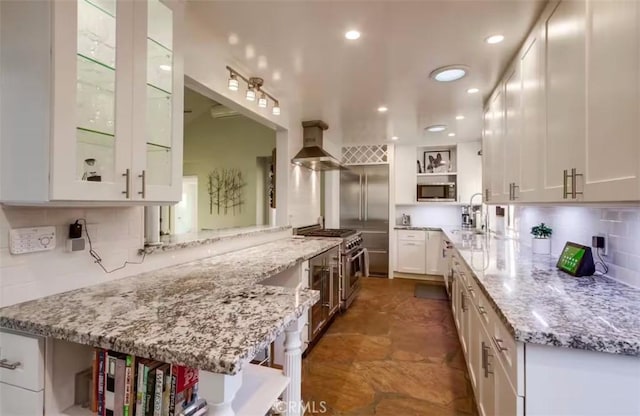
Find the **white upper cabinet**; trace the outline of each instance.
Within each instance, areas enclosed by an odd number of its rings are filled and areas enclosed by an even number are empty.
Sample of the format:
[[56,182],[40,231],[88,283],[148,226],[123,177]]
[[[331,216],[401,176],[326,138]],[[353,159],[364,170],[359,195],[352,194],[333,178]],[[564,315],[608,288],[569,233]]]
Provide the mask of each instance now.
[[395,145],[395,204],[416,204],[417,171],[416,146],[401,146]]
[[87,203],[121,204],[175,202],[180,199],[182,154],[182,98],[183,70],[179,47],[179,23],[182,19],[180,2],[161,3],[157,0],[134,2],[127,0],[78,0],[49,2],[1,2],[0,92],[6,104],[1,107],[0,133],[2,181],[0,200],[5,203],[71,205]]
[[522,139],[522,109],[521,105],[522,87],[520,62],[516,61],[508,73],[505,79],[505,114],[504,131],[505,179],[506,195],[504,195],[504,187],[502,198],[510,201],[517,199],[517,190],[521,183],[521,153],[520,151]]
[[491,119],[490,126],[491,134],[488,143],[491,163],[490,174],[489,198],[490,202],[505,202],[508,198],[507,183],[505,179],[505,162],[506,158],[505,151],[505,136],[504,138],[505,117],[504,84],[500,84],[491,100],[490,108],[491,110]]
[[[620,202],[640,200],[640,60],[640,3],[631,0],[605,1],[555,1],[549,4],[522,47],[516,59],[496,88],[486,107],[484,134],[485,162],[484,189],[490,189],[490,203],[505,202],[504,189],[508,191],[509,200],[516,202]],[[501,100],[504,94],[504,124],[499,123]],[[504,154],[500,160],[500,140],[504,142]]]
[[526,42],[520,57],[521,87],[521,123],[519,147],[520,151],[520,175],[514,191],[515,200],[520,202],[535,201],[539,199],[541,162],[542,147],[546,131],[545,127],[544,68],[543,30],[541,25],[537,25]]
[[490,192],[492,169],[491,158],[492,154],[490,145],[492,137],[492,133],[491,129],[492,125],[492,107],[487,106],[483,114],[482,148],[482,186],[483,202],[487,203],[492,202],[490,196],[491,192]]
[[560,201],[570,193],[571,180],[564,173],[565,169],[570,175],[572,169],[578,170],[583,164],[584,159],[585,117],[585,21],[586,3],[581,1],[562,1],[545,21],[546,45],[546,113],[547,131],[543,147],[543,190],[542,199],[546,201]]
[[[468,204],[472,195],[478,193],[482,193],[482,158],[477,154],[481,149],[481,144],[477,141],[472,141],[468,142],[462,142],[457,144],[457,169],[458,173],[457,177],[458,191],[458,201],[462,203]],[[475,197],[473,203],[478,203],[482,202],[483,198]]]
[[640,2],[630,1],[589,1],[587,9],[587,109],[586,164],[581,172],[585,176],[577,179],[579,184],[584,179],[584,200],[593,202],[617,200],[640,201],[640,110],[639,56],[640,46],[639,17]]

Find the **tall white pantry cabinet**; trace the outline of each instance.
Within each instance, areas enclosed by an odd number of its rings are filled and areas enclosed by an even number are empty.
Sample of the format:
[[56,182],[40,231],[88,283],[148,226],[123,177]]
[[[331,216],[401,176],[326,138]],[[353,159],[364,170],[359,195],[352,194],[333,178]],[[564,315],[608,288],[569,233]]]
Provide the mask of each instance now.
[[483,134],[484,174],[483,187],[490,203],[523,202],[632,202],[640,200],[640,6],[637,1],[553,1],[546,8],[486,104]]
[[0,202],[11,204],[78,205],[85,203],[109,205],[178,202],[181,196],[183,111],[183,61],[181,52],[183,5],[180,1],[79,0],[75,1],[4,1],[0,2],[0,136]]

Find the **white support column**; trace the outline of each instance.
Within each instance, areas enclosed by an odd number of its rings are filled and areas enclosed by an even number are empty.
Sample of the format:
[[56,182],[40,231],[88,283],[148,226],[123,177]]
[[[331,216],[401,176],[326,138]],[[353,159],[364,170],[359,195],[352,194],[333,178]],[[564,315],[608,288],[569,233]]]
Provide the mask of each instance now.
[[199,373],[199,395],[205,398],[209,407],[209,416],[234,416],[235,413],[231,406],[232,402],[242,383],[242,372],[232,375],[219,374],[201,370]]
[[283,399],[287,406],[287,416],[301,416],[303,408],[301,394],[301,381],[302,364],[301,360],[302,356],[301,324],[300,320],[296,319],[288,325],[285,331],[284,356],[284,363],[283,370],[284,374],[290,378],[290,382],[285,391]]

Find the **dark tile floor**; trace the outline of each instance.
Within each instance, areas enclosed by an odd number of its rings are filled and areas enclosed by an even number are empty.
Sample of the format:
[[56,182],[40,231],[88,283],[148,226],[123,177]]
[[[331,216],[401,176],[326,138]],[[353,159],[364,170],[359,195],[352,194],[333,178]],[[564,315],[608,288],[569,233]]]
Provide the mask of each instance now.
[[448,301],[414,298],[414,280],[365,278],[359,296],[346,313],[338,316],[323,337],[303,361],[302,396],[309,404],[309,414],[348,415],[437,416],[476,415],[473,395]]

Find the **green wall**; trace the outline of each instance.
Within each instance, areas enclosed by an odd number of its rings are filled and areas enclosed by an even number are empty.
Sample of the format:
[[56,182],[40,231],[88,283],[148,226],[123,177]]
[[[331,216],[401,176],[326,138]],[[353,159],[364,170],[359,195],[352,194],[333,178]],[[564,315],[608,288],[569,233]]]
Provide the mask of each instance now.
[[[275,131],[243,116],[239,116],[217,119],[212,118],[207,111],[184,127],[184,176],[198,176],[198,228],[223,228],[256,225],[257,183],[258,170],[257,157],[271,156],[276,140]],[[243,190],[245,202],[240,212],[234,215],[232,209],[225,215],[223,211],[217,214],[215,204],[211,215],[209,210],[208,175],[215,168],[239,169],[242,173],[246,185]]]

